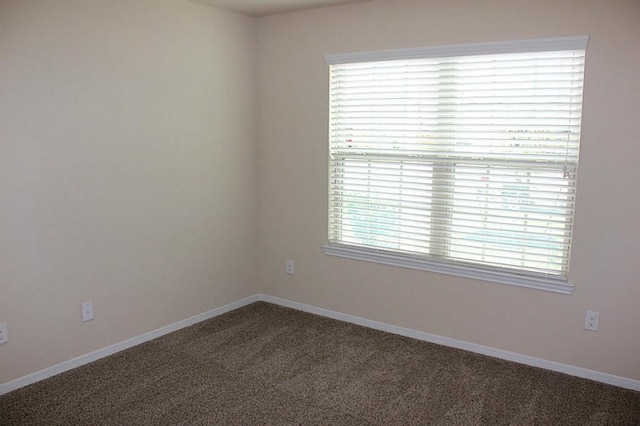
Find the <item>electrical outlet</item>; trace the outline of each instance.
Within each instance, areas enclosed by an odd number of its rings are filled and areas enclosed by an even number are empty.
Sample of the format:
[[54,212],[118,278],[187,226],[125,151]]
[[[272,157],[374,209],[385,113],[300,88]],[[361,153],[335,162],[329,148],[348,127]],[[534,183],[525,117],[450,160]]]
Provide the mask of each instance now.
[[1,323],[0,324],[0,344],[4,344],[8,342],[8,334],[7,323],[5,322]]
[[286,262],[286,273],[289,275],[293,275],[294,273],[294,261],[291,259],[287,259]]
[[92,320],[94,318],[93,309],[93,305],[92,301],[82,302],[82,321],[84,322]]
[[584,329],[592,331],[598,331],[599,319],[599,312],[591,311],[587,311],[586,313]]

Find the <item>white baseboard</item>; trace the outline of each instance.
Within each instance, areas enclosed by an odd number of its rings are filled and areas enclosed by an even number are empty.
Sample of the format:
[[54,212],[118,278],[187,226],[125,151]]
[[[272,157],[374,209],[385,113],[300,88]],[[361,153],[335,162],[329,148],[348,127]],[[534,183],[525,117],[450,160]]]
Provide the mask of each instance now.
[[253,303],[259,300],[259,295],[254,295],[228,304],[180,321],[126,340],[63,362],[50,367],[2,384],[0,384],[0,395],[8,393],[12,391],[94,361],[146,342],[178,330],[212,318]]
[[460,349],[522,364],[541,368],[620,387],[640,392],[640,380],[623,377],[529,356],[464,341],[436,335],[355,316],[296,302],[286,299],[266,295],[258,294],[258,299],[262,301],[355,324],[374,329],[441,345]]
[[8,382],[0,384],[0,396],[17,389],[116,353],[175,331],[215,317],[258,301],[262,301],[362,326],[441,345],[460,349],[489,356],[592,380],[640,392],[640,380],[632,379],[533,357],[464,341],[436,335],[342,313],[277,297],[261,294],[256,294],[178,322],[63,362],[53,366]]

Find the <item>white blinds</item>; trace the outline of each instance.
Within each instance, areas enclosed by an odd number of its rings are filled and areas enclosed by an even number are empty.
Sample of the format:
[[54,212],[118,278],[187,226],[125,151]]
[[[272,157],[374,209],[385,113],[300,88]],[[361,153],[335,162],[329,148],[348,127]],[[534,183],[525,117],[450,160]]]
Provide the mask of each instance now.
[[[330,183],[329,240],[331,245],[340,245],[463,265],[566,279],[568,274],[579,149],[585,49],[585,37],[538,43],[501,43],[495,54],[489,45],[477,45],[478,54],[472,56],[473,46],[464,46],[465,56],[455,56],[457,50],[432,49],[401,51],[397,55],[410,57],[367,62],[367,54],[356,55],[351,63],[345,55],[327,58],[330,64]],[[380,57],[381,52],[373,52],[372,57]]]

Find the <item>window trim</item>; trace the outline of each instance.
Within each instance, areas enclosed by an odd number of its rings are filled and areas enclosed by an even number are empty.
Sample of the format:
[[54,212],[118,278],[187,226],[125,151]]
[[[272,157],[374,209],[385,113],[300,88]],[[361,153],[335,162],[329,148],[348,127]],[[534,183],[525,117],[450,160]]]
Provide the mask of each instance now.
[[415,258],[369,249],[330,243],[322,246],[325,255],[333,256],[376,263],[380,264],[437,273],[515,286],[548,291],[561,294],[571,294],[574,288],[572,284],[565,280],[549,277],[525,275],[494,270],[479,266],[470,266],[445,262],[440,260],[436,261]]
[[[570,277],[563,278],[501,269],[461,262],[420,258],[403,254],[330,242],[322,247],[323,251],[327,255],[443,274],[552,292],[562,294],[571,294],[574,286],[570,281]],[[402,59],[427,58],[455,56],[565,50],[587,50],[589,35],[578,36],[466,44],[420,48],[398,49],[326,55],[326,65],[332,65],[363,62],[371,62]]]
[[589,35],[533,39],[510,41],[465,44],[429,47],[383,50],[325,55],[326,66],[332,65],[363,62],[371,62],[393,60],[428,58],[471,55],[521,53],[543,51],[578,50],[582,49],[586,50],[589,39]]

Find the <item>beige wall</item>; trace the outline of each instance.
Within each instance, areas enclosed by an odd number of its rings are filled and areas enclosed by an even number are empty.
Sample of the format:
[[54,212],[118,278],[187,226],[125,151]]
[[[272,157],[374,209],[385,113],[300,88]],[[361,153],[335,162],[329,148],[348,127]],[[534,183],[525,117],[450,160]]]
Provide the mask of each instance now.
[[[0,322],[9,322],[10,344],[0,346],[0,384],[258,292],[414,329],[640,380],[638,324],[640,320],[640,228],[636,222],[640,202],[635,185],[640,146],[635,127],[640,107],[640,3],[635,0],[385,0],[256,19],[181,0],[0,0]],[[577,289],[568,296],[323,256],[327,230],[327,72],[323,55],[330,53],[580,34],[591,34],[587,68],[582,151],[572,276]],[[582,330],[585,309],[601,311],[600,332]],[[94,300],[96,320],[80,323],[80,302]],[[296,275],[284,275],[285,258],[296,260]]]
[[[541,358],[640,380],[640,243],[637,163],[640,156],[640,141],[636,130],[640,109],[640,4],[637,0],[617,1],[585,0],[376,0],[366,3],[265,18],[259,21],[260,89],[259,165],[260,197],[260,286],[264,293],[367,318]],[[345,52],[574,35],[591,35],[587,58],[583,132],[575,238],[571,276],[576,287],[573,295],[564,295],[324,256],[320,248],[327,240],[327,204],[328,74],[323,55]],[[601,311],[599,333],[582,330],[586,309]],[[284,275],[284,258],[296,260],[296,276]]]
[[[256,293],[254,268],[257,221],[256,104],[256,20],[182,0],[1,0],[0,5],[0,322],[8,321],[10,342],[0,347],[0,384],[24,375]],[[80,323],[80,302],[94,301],[95,321]]]

